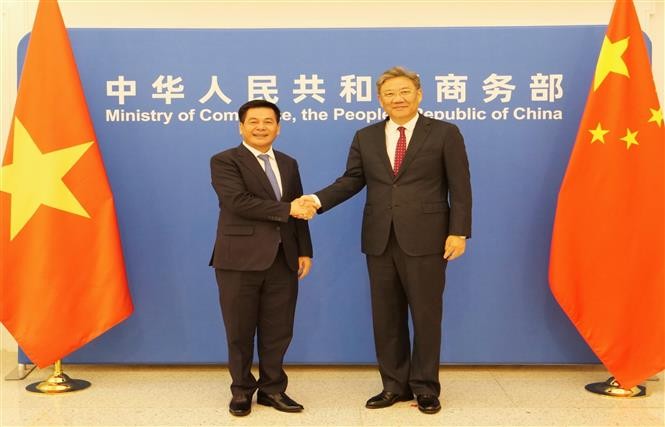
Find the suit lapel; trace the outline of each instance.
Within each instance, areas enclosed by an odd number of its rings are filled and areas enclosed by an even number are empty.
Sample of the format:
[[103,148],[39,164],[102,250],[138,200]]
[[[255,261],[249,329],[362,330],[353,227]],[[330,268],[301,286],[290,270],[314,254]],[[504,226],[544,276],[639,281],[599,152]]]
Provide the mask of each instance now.
[[[291,181],[290,179],[292,172],[290,167],[290,163],[286,161],[286,158],[281,154],[283,153],[278,152],[273,149],[278,167],[281,180],[282,190],[282,196],[281,200],[285,200],[285,196],[292,194],[293,190],[290,185]],[[292,199],[293,197],[289,196],[286,200]]]
[[250,169],[257,178],[261,184],[264,189],[267,193],[266,195],[274,198],[274,192],[265,172],[259,163],[259,161],[245,146],[241,144],[238,148],[239,157],[241,161],[246,167]]
[[405,155],[395,180],[399,179],[405,172],[409,165],[415,158],[418,152],[423,146],[430,131],[430,121],[419,115],[419,117],[414,128],[414,130]]
[[387,173],[392,177],[393,175],[393,171],[387,151],[386,144],[385,126],[389,119],[386,119],[378,125],[372,128],[372,134],[370,140],[376,141],[376,144],[373,144],[374,155],[379,157],[384,166]]

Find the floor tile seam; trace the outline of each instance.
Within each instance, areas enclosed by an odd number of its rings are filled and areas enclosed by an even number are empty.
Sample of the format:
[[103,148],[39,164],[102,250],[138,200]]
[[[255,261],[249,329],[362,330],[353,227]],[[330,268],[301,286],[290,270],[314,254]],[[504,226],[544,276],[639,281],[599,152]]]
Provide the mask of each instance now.
[[491,378],[492,378],[502,391],[504,394],[504,396],[508,398],[512,405],[511,407],[513,408],[517,408],[518,407],[517,403],[504,387],[500,380],[494,374],[494,373],[490,371]]

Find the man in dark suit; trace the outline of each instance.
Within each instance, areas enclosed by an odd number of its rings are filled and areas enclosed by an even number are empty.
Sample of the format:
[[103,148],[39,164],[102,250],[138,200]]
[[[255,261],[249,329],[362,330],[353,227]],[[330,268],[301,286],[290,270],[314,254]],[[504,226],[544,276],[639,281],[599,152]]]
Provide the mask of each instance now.
[[[370,280],[375,346],[384,391],[366,401],[366,408],[384,408],[417,395],[418,408],[426,414],[440,411],[440,385],[438,376],[440,359],[442,300],[447,262],[462,255],[471,232],[471,189],[468,161],[462,136],[455,125],[419,115],[418,107],[422,99],[422,91],[418,75],[401,67],[395,67],[386,71],[377,81],[378,94],[381,105],[389,116],[387,120],[361,129],[356,133],[350,148],[345,173],[332,184],[314,195],[303,197],[323,212],[348,199],[367,186],[367,194],[362,227],[362,250],[366,255]],[[414,342],[411,350],[408,322],[410,308],[414,332]]]
[[[297,163],[293,158],[272,149],[272,144],[279,133],[280,111],[276,105],[264,100],[246,102],[239,110],[240,130],[243,140],[241,145],[214,155],[211,160],[212,185],[218,196],[220,209],[215,246],[210,263],[215,269],[227,339],[232,398],[228,408],[233,415],[242,416],[250,414],[253,392],[258,389],[257,402],[285,412],[300,412],[304,407],[286,396],[287,376],[283,369],[283,359],[292,337],[295,309],[298,290],[298,281],[307,275],[311,267],[312,247],[308,225],[304,219],[310,219],[315,210],[290,201],[302,196],[302,187]],[[257,336],[259,363],[259,377],[258,382],[251,372],[255,332]]]

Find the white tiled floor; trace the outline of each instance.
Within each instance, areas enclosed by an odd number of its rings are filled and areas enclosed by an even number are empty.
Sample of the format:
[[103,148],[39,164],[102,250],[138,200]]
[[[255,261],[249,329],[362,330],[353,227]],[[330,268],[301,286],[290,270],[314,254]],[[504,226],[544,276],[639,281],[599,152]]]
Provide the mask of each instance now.
[[[605,380],[608,375],[603,366],[503,367],[443,366],[441,372],[443,410],[435,415],[420,414],[413,402],[399,403],[388,409],[370,410],[363,408],[366,399],[381,389],[376,367],[313,367],[291,366],[287,368],[290,379],[288,394],[306,407],[301,414],[286,414],[254,403],[250,416],[237,418],[228,414],[229,386],[230,380],[226,368],[218,366],[128,366],[73,365],[63,367],[71,377],[89,380],[93,385],[87,390],[64,395],[36,395],[23,390],[27,384],[47,378],[52,369],[36,370],[24,381],[1,381],[1,405],[0,426],[51,426],[56,425],[89,426],[180,426],[207,425],[250,426],[263,425],[410,426],[665,426],[663,373],[654,381],[647,381],[648,397],[633,399],[620,399],[597,396],[585,391],[584,384]],[[15,367],[16,353],[2,352],[2,378]]]

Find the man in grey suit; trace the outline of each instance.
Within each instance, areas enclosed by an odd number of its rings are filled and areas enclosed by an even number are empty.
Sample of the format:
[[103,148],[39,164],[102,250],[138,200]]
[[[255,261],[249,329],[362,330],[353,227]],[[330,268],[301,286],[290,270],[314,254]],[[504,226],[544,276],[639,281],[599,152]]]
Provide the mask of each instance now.
[[[291,201],[303,195],[297,161],[271,147],[279,132],[280,111],[276,105],[264,100],[252,100],[239,108],[239,129],[243,140],[240,145],[215,155],[211,159],[212,184],[218,196],[220,211],[215,244],[210,263],[215,269],[228,347],[228,365],[232,379],[229,412],[237,417],[250,414],[253,393],[258,389],[257,402],[284,412],[301,412],[303,407],[286,395],[287,376],[283,369],[283,359],[292,337],[295,309],[298,290],[298,281],[307,275],[311,267],[312,247],[307,221],[314,214],[314,210]],[[257,337],[259,364],[259,381],[251,373],[255,333]]]
[[[401,67],[394,67],[383,73],[377,81],[379,101],[390,118],[357,131],[351,145],[345,173],[329,186],[302,199],[302,203],[310,202],[322,213],[345,201],[367,186],[367,194],[362,227],[362,251],[366,254],[370,283],[376,354],[384,390],[367,401],[366,407],[371,409],[387,407],[399,401],[411,400],[416,393],[419,410],[427,414],[440,411],[440,385],[438,376],[440,360],[442,300],[447,262],[462,255],[471,232],[471,188],[468,161],[462,136],[455,125],[422,116],[418,112],[422,91],[418,75]],[[409,308],[411,312],[414,333],[413,348],[411,348],[408,324]]]

